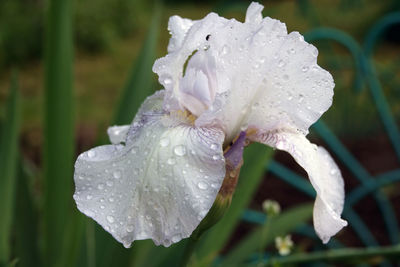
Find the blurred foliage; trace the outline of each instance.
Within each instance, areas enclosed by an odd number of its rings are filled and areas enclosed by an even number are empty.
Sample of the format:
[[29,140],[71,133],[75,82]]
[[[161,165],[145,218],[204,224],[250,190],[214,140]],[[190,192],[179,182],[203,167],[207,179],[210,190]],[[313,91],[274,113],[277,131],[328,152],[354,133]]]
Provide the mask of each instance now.
[[[112,43],[122,37],[125,37],[133,33],[136,28],[142,14],[146,9],[147,3],[143,1],[133,0],[82,0],[78,1],[74,1],[74,31],[77,48],[89,52],[96,52],[103,51],[110,48]],[[38,59],[42,53],[42,45],[43,41],[45,2],[44,0],[2,0],[0,3],[0,52],[0,69],[11,64],[17,65],[30,59]]]

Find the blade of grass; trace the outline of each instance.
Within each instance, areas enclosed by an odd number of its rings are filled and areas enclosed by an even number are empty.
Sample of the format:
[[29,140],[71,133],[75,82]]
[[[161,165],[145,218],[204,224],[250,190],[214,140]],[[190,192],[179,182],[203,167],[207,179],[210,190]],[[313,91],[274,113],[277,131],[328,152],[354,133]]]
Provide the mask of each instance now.
[[282,265],[296,266],[300,264],[309,264],[320,261],[326,263],[338,262],[345,263],[365,263],[369,260],[369,264],[377,265],[386,259],[391,259],[397,262],[400,260],[400,245],[394,245],[396,246],[380,247],[358,248],[347,248],[307,253],[299,253],[284,257],[275,257],[270,259],[268,263],[262,266],[284,266]]
[[255,143],[245,149],[244,156],[244,164],[240,173],[239,182],[230,207],[222,219],[212,228],[208,231],[200,242],[199,246],[196,250],[197,259],[201,260],[200,263],[201,266],[209,266],[228,240],[231,234],[239,222],[244,209],[247,207],[263,176],[265,170],[265,166],[271,158],[273,154],[273,150],[263,145]]
[[[65,231],[69,220],[65,218],[71,218],[73,161],[74,151],[73,104],[72,92],[73,80],[73,54],[72,31],[72,1],[66,0],[49,0],[47,8],[45,47],[45,103],[44,126],[44,148],[43,152],[44,174],[44,220],[43,224],[44,236],[44,257],[46,266],[55,266],[59,265],[72,266],[73,259],[68,259],[69,262],[62,262],[61,253],[66,253],[65,250],[69,249],[64,238],[69,235]],[[76,234],[72,231],[71,235]]]
[[268,219],[271,222],[263,226],[259,227],[250,234],[234,248],[230,252],[224,259],[220,267],[225,267],[238,266],[252,254],[260,251],[260,248],[264,249],[268,245],[273,242],[275,237],[286,235],[311,218],[313,204],[304,204],[293,208],[283,213],[277,217]]
[[5,122],[3,125],[0,140],[0,212],[1,216],[0,223],[0,264],[6,264],[10,259],[10,237],[15,199],[16,172],[16,168],[18,149],[19,123],[20,121],[20,111],[19,107],[20,99],[17,89],[17,75],[14,73],[12,78],[10,94],[7,103]]
[[34,203],[31,192],[29,189],[28,181],[30,176],[29,167],[20,160],[19,164],[18,173],[16,195],[15,227],[16,229],[15,239],[16,249],[16,256],[19,260],[18,265],[26,267],[31,267],[42,266],[39,255],[38,228],[38,215]]
[[[122,92],[120,101],[115,113],[113,124],[129,124],[143,101],[146,97],[152,94],[153,90],[153,81],[154,83],[152,68],[156,55],[156,48],[159,32],[159,27],[161,15],[161,6],[156,4],[156,8],[148,32],[147,36],[139,53],[139,57],[133,62],[132,70],[125,86]],[[124,248],[107,233],[100,226],[96,225],[95,229],[96,245],[95,243],[96,255],[95,262],[100,266],[110,266],[111,264],[115,266],[126,266],[130,259],[134,261],[134,256],[129,256],[132,251],[138,255],[142,256],[147,250],[145,243],[141,242],[133,244],[133,248],[129,251]]]
[[122,93],[119,103],[115,113],[113,122],[116,124],[130,124],[133,118],[145,98],[151,94],[153,90],[154,79],[155,75],[152,71],[152,66],[155,60],[156,54],[156,48],[159,32],[159,28],[161,13],[161,5],[156,3],[156,7],[149,29],[147,36],[139,53],[139,56],[133,64],[131,72]]

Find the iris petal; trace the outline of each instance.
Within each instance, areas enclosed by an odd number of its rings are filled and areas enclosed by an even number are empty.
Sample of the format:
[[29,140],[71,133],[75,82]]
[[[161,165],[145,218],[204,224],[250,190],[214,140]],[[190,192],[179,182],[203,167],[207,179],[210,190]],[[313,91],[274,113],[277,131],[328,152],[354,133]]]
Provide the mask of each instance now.
[[348,225],[346,221],[340,218],[344,204],[344,182],[340,171],[330,155],[323,147],[317,146],[309,142],[303,134],[286,131],[277,131],[271,132],[259,133],[251,137],[252,140],[263,143],[278,149],[283,150],[291,154],[298,164],[304,168],[308,175],[311,183],[316,191],[317,195],[314,207],[314,212],[313,216],[315,229],[317,234],[325,244],[328,242],[330,237],[334,235],[345,226]]
[[96,221],[128,248],[134,240],[151,239],[157,244],[167,246],[189,236],[211,208],[225,175],[225,164],[222,148],[224,136],[223,131],[213,128],[197,128],[182,114],[171,115],[163,113],[159,106],[164,93],[158,93],[146,100],[131,126],[125,144],[107,145],[95,148],[81,154],[76,161],[74,174],[76,189],[74,198],[80,211]]

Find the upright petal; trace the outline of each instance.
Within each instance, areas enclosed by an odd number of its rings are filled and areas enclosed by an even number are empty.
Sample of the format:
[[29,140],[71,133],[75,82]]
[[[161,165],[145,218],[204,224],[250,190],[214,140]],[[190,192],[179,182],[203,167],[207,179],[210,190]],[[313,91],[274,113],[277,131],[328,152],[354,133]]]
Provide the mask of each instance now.
[[[219,124],[225,131],[228,143],[243,130],[249,127],[256,127],[267,131],[279,128],[295,128],[305,134],[309,133],[308,128],[330,107],[332,100],[334,83],[331,75],[316,64],[318,52],[314,46],[305,42],[303,37],[297,32],[287,33],[285,24],[277,20],[267,17],[263,19],[261,12],[263,7],[257,3],[253,3],[249,6],[246,16],[244,24],[233,19],[228,20],[211,13],[201,20],[195,21],[187,31],[179,49],[172,51],[154,64],[153,69],[159,76],[159,80],[167,90],[166,99],[170,110],[186,108],[192,110],[188,103],[193,103],[193,110],[199,111],[199,103],[195,101],[188,102],[182,95],[182,86],[192,88],[192,84],[183,79],[185,63],[194,52],[193,58],[199,53],[205,51],[207,55],[214,58],[216,86],[214,90],[213,105],[207,107],[197,120],[195,125],[202,126],[207,126],[210,122]],[[200,74],[197,78],[205,80]]]
[[310,181],[317,193],[316,200],[314,206],[314,227],[318,235],[324,243],[328,242],[330,238],[348,224],[340,216],[343,210],[344,200],[344,183],[339,169],[329,154],[323,147],[319,147],[309,142],[303,134],[286,131],[276,131],[272,132],[258,133],[250,138],[255,141],[263,143],[281,150],[286,151],[291,154],[298,164],[303,167],[308,174]]
[[100,146],[83,153],[78,157],[75,166],[75,178],[76,191],[74,197],[79,210],[96,221],[128,248],[134,240],[151,239],[157,244],[167,246],[189,236],[211,208],[225,175],[225,164],[222,148],[224,136],[222,131],[214,128],[195,128],[190,120],[180,113],[169,116],[160,109],[163,93],[157,93],[145,101],[131,126],[124,144]]

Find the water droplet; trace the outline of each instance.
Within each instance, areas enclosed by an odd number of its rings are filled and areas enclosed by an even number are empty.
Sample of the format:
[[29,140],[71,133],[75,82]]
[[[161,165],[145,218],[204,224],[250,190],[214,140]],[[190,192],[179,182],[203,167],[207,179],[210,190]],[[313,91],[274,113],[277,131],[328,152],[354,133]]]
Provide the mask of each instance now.
[[278,141],[276,144],[276,148],[282,150],[285,148],[285,143],[282,141]]
[[337,169],[331,169],[330,172],[331,175],[336,175],[337,173]]
[[216,183],[211,183],[211,187],[215,189],[218,189],[220,185]]
[[221,51],[221,55],[225,55],[229,53],[230,52],[230,48],[226,45],[224,45]]
[[170,142],[168,138],[163,138],[160,140],[160,144],[163,148],[164,147],[168,146]]
[[214,143],[212,143],[210,147],[212,150],[216,150],[218,148],[218,144]]
[[278,67],[283,67],[285,64],[286,63],[282,60],[281,59],[278,63]]
[[105,209],[105,206],[104,205],[100,205],[101,210],[102,209]]
[[114,217],[110,215],[109,215],[106,217],[108,222],[110,223],[114,223],[115,221]]
[[86,198],[88,200],[90,200],[94,197],[91,195],[87,195]]
[[172,165],[174,165],[176,162],[177,161],[173,158],[169,158],[167,161],[167,164]]
[[288,53],[292,54],[296,54],[294,53],[296,52],[294,48],[292,48],[288,50]]
[[304,97],[301,93],[299,96],[298,102],[301,103],[303,102],[304,98]]
[[169,78],[165,78],[164,80],[164,84],[166,84],[167,85],[172,83],[172,80]]
[[202,181],[201,180],[198,184],[198,187],[203,190],[206,190],[208,188],[208,184]]
[[134,228],[133,225],[127,225],[126,230],[128,233],[129,233],[133,232]]
[[114,202],[114,198],[112,197],[110,197],[109,200],[109,202]]
[[136,147],[132,147],[131,152],[132,154],[136,154],[137,152],[137,148]]
[[307,66],[303,66],[302,69],[303,72],[307,72],[309,69],[309,67]]
[[184,156],[186,154],[186,150],[185,146],[181,145],[177,145],[179,146],[175,146],[174,151],[175,154],[179,156]]
[[220,159],[220,155],[217,154],[212,156],[213,160],[219,160]]
[[173,243],[176,243],[180,241],[181,240],[181,236],[178,234],[179,235],[174,235],[171,240]]
[[87,152],[88,157],[90,158],[94,158],[96,156],[96,152],[93,150],[91,150]]
[[121,177],[121,171],[116,171],[113,173],[113,177],[116,179],[122,178]]

